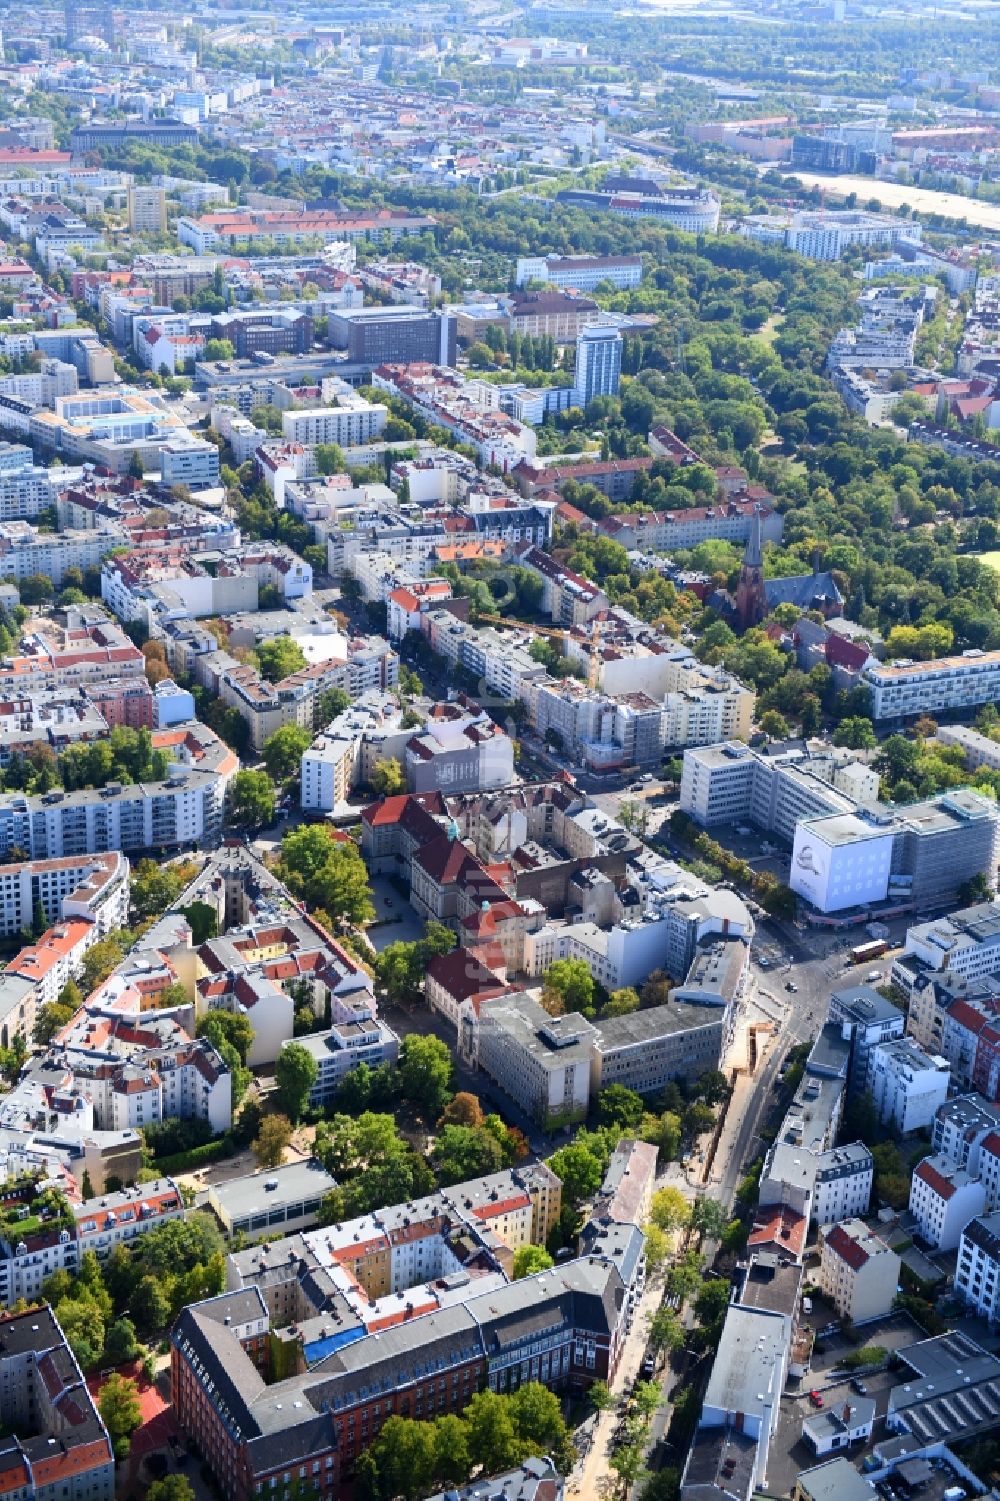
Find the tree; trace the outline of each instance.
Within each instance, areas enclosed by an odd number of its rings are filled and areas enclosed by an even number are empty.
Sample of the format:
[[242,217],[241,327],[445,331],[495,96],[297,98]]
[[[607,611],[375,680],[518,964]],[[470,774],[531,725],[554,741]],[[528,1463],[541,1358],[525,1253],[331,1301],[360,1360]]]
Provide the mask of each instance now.
[[202,357],[205,362],[230,361],[234,358],[235,351],[232,342],[226,339],[210,338],[205,341]]
[[84,992],[88,995],[111,974],[124,957],[123,948],[116,938],[110,935],[92,945],[86,952],[83,959],[80,976]]
[[196,1036],[207,1038],[217,1048],[227,1043],[236,1049],[241,1062],[245,1065],[249,1051],[253,1044],[255,1036],[254,1028],[246,1015],[231,1012],[220,1009],[215,1009],[208,1012],[199,1019],[196,1025]]
[[256,828],[269,824],[274,819],[275,805],[275,788],[267,772],[241,768],[232,779],[229,790],[230,816],[233,823],[239,827]]
[[116,1459],[124,1459],[128,1455],[131,1437],[141,1424],[142,1417],[137,1384],[133,1380],[114,1372],[101,1387],[98,1405],[114,1449]]
[[281,727],[268,737],[263,746],[263,760],[269,776],[276,782],[287,781],[299,775],[302,755],[309,747],[312,741],[312,733],[300,725],[289,724]]
[[324,912],[334,919],[340,918],[357,925],[372,921],[375,915],[367,869],[356,844],[339,841],[327,824],[300,825],[286,836],[282,845],[279,875],[297,898],[304,900],[311,910]]
[[51,579],[47,575],[36,573],[21,578],[18,582],[18,589],[21,603],[28,606],[40,606],[48,603],[54,598],[55,589]]
[[448,1046],[437,1037],[409,1034],[403,1041],[399,1056],[399,1082],[402,1095],[432,1118],[439,1117],[451,1094],[452,1060]]
[[759,721],[760,730],[771,739],[780,740],[788,738],[790,731],[786,720],[777,710],[769,709],[762,714]]
[[602,1181],[604,1170],[602,1163],[584,1144],[577,1140],[558,1150],[548,1160],[548,1165],[562,1183],[564,1201],[574,1207],[595,1195]]
[[691,1206],[677,1187],[668,1186],[656,1191],[652,1198],[650,1215],[652,1222],[665,1231],[673,1231],[683,1228],[691,1221]]
[[529,1244],[521,1247],[515,1252],[513,1263],[513,1275],[516,1280],[550,1269],[554,1264],[553,1259],[543,1247]]
[[170,1301],[160,1281],[152,1275],[147,1275],[140,1280],[130,1299],[130,1311],[139,1328],[151,1334],[155,1334],[164,1328],[170,1319],[171,1309]]
[[683,1345],[685,1336],[684,1328],[676,1312],[667,1306],[661,1306],[650,1319],[649,1328],[649,1343],[657,1351],[680,1349]]
[[286,1150],[291,1140],[293,1128],[287,1116],[280,1114],[271,1114],[264,1117],[257,1136],[251,1144],[251,1148],[260,1167],[267,1169],[274,1168],[281,1164]]
[[392,757],[380,761],[374,767],[369,778],[369,785],[373,793],[379,796],[394,796],[406,790],[406,777],[400,762]]
[[505,1164],[504,1143],[485,1127],[475,1128],[449,1124],[440,1132],[432,1153],[432,1161],[440,1182],[445,1186],[499,1171]]
[[503,1398],[487,1389],[474,1396],[466,1409],[465,1422],[470,1461],[488,1475],[498,1474],[520,1463],[526,1451],[516,1432],[510,1406]]
[[52,1039],[71,1019],[75,1012],[73,1007],[50,1001],[38,1010],[33,1035],[34,1043],[45,1047]]
[[143,480],[145,473],[145,467],[141,452],[138,448],[132,450],[127,472],[133,478]]
[[585,1012],[593,1008],[595,984],[590,968],[584,960],[564,959],[551,963],[543,980],[542,1005],[553,1015],[560,1015],[568,1011]]
[[957,889],[957,896],[959,904],[964,907],[991,901],[995,898],[995,892],[987,876],[982,872],[978,872],[960,884]]
[[609,1000],[603,1011],[602,1015],[606,1017],[612,1017],[632,1014],[640,1008],[641,1001],[638,992],[632,987],[625,987],[612,992]]
[[484,1120],[484,1114],[478,1098],[474,1094],[461,1090],[453,1096],[446,1106],[438,1122],[438,1126],[457,1125],[473,1128],[482,1127]]
[[320,694],[316,701],[314,716],[314,722],[317,727],[325,727],[349,707],[350,701],[348,694],[344,690],[337,688],[331,688]]
[[189,1480],[182,1474],[176,1472],[167,1475],[151,1484],[146,1493],[146,1501],[195,1501],[195,1493]]
[[461,1485],[468,1479],[471,1469],[465,1422],[456,1414],[444,1414],[434,1422],[434,1462],[433,1466],[435,1481],[438,1485],[451,1486]]
[[132,912],[139,918],[155,916],[170,908],[181,892],[185,883],[183,873],[175,866],[163,865],[152,859],[147,858],[139,861],[133,868],[130,883],[130,901]]
[[719,1241],[725,1233],[729,1220],[727,1212],[719,1202],[705,1197],[699,1197],[691,1209],[690,1220],[691,1228],[707,1240]]
[[645,1106],[641,1096],[624,1086],[613,1084],[599,1092],[597,1104],[599,1119],[602,1125],[616,1127],[629,1132],[636,1130],[642,1121],[645,1113]]
[[587,1398],[597,1412],[603,1412],[611,1409],[616,1403],[606,1381],[598,1380],[592,1384],[587,1393]]
[[134,1358],[139,1348],[134,1323],[127,1317],[123,1316],[112,1323],[107,1332],[105,1347],[105,1356],[112,1364],[121,1364]]
[[695,1299],[694,1307],[696,1316],[704,1329],[720,1329],[730,1302],[730,1287],[727,1279],[718,1278],[704,1282]]
[[307,665],[307,660],[299,643],[290,636],[279,635],[261,642],[256,649],[256,655],[261,675],[270,683],[278,683]]
[[275,1066],[278,1102],[285,1114],[295,1123],[300,1119],[318,1077],[318,1066],[311,1052],[300,1043],[291,1042],[285,1044],[279,1051]]

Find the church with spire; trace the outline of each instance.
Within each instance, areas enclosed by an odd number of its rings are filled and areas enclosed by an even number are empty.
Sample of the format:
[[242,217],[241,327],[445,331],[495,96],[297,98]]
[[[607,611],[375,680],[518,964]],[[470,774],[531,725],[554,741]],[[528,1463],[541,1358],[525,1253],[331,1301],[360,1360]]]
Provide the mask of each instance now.
[[821,572],[817,563],[811,574],[777,577],[765,580],[763,560],[763,520],[759,508],[754,514],[741,565],[734,599],[732,595],[725,595],[721,607],[738,628],[744,631],[759,624],[781,603],[791,603],[803,613],[814,611],[826,618],[842,615],[844,599],[832,573]]
[[763,562],[762,520],[760,510],[755,509],[741,565],[736,592],[736,613],[740,627],[744,630],[760,623],[767,613],[767,606]]

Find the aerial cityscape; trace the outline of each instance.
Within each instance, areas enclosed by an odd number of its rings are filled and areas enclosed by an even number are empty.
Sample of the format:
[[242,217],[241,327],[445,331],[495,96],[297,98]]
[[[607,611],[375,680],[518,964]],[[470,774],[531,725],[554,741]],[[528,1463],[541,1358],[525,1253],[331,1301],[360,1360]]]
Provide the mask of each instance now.
[[0,0],[0,1501],[986,1501],[1000,1490],[1000,10],[999,1],[585,0],[194,4]]

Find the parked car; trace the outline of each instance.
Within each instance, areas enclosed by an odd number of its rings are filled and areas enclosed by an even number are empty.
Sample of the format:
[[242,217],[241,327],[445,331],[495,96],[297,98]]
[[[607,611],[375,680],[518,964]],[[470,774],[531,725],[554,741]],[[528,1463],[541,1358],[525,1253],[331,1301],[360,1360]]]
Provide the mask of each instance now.
[[859,1378],[854,1378],[851,1382],[851,1387],[854,1392],[863,1396],[867,1396],[867,1386],[865,1382]]
[[787,992],[794,994],[798,992],[798,986],[793,982],[789,981],[784,985]]
[[655,1372],[655,1357],[649,1355],[644,1360],[642,1366],[642,1375],[646,1380],[653,1376]]
[[812,1406],[819,1409],[824,1407],[824,1400],[821,1394],[816,1390],[809,1391],[809,1400]]

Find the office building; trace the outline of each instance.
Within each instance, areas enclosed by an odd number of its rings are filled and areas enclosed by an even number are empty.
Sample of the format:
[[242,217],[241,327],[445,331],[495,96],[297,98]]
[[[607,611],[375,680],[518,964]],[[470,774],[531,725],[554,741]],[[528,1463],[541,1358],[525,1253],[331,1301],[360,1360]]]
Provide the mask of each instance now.
[[371,365],[424,363],[446,367],[456,364],[456,319],[447,312],[426,310],[405,305],[332,310],[329,316],[329,338],[333,347],[346,350],[348,361]]
[[621,290],[638,286],[642,280],[643,266],[641,255],[613,256],[561,256],[557,255],[518,257],[514,283],[521,289],[531,280],[551,284],[561,289],[570,288],[579,291],[593,291],[603,282]]
[[603,192],[578,189],[561,190],[556,195],[557,201],[576,207],[613,213],[629,218],[650,218],[666,227],[694,234],[714,234],[718,227],[721,206],[719,198],[707,188],[672,186],[665,188],[651,182],[634,183],[624,178],[612,191],[605,182]]

